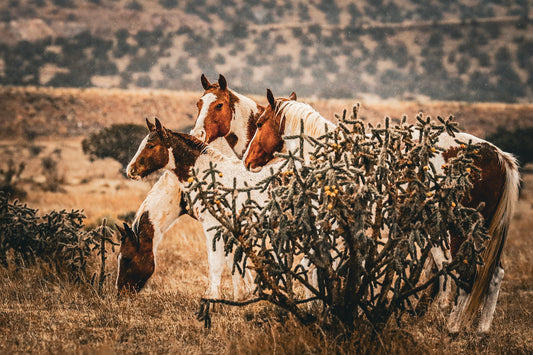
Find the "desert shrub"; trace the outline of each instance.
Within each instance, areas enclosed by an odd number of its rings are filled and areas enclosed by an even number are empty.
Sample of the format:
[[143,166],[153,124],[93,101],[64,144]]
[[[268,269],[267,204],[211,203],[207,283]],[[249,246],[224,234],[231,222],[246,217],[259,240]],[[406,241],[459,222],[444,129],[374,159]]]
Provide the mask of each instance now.
[[143,10],[143,6],[138,1],[134,0],[126,4],[126,8],[130,10],[138,11],[142,11]]
[[63,192],[64,190],[62,187],[65,181],[65,177],[61,175],[58,169],[58,160],[61,156],[61,149],[57,149],[51,154],[42,158],[41,159],[41,164],[42,172],[45,177],[45,182],[41,184],[41,188],[45,191],[58,192]]
[[457,61],[456,65],[458,73],[461,74],[467,73],[470,67],[470,58],[467,56],[461,56],[461,58]]
[[17,165],[12,159],[8,159],[5,168],[4,166],[0,167],[0,192],[11,196],[14,198],[23,198],[28,194],[20,185],[21,179],[21,175],[25,168],[25,164],[22,162]]
[[[9,203],[8,196],[0,191],[0,223],[2,227],[0,231],[0,264],[5,267],[14,264],[20,267],[26,267],[33,266],[39,261],[49,265],[57,274],[64,275],[77,282],[94,282],[95,277],[90,278],[91,260],[94,251],[102,252],[106,244],[117,245],[111,238],[113,234],[109,227],[103,226],[88,232],[83,230],[83,221],[85,217],[82,212],[75,210],[69,211],[53,211],[39,217],[38,211],[16,201]],[[99,283],[104,281],[106,275],[100,276]]]
[[152,81],[149,75],[141,75],[137,80],[136,85],[141,88],[147,88],[151,86],[152,85]]
[[148,50],[144,54],[139,56],[133,57],[127,67],[127,71],[138,72],[148,72],[151,70],[152,66],[156,64],[159,58],[156,52],[152,52]]
[[177,7],[178,5],[178,1],[176,0],[159,0],[160,5],[167,9],[171,9]]
[[311,20],[310,13],[309,15],[309,10],[308,6],[304,3],[299,2],[298,5],[298,15],[301,22],[306,22]]
[[517,157],[521,167],[529,163],[533,163],[533,127],[521,128],[510,130],[505,127],[499,127],[497,131],[485,138],[490,142],[494,144],[504,151],[512,153]]
[[73,8],[74,6],[74,4],[72,0],[52,0],[53,4],[59,7]]
[[337,4],[335,0],[322,0],[316,5],[318,10],[319,9],[320,10],[324,13],[329,24],[339,24],[340,9]]
[[103,158],[109,157],[119,162],[122,166],[121,170],[123,174],[127,165],[136,151],[139,142],[146,136],[147,132],[144,126],[133,124],[114,124],[90,135],[82,141],[82,148],[84,153],[89,155],[90,159]]
[[[344,329],[355,330],[358,323],[369,323],[380,331],[391,318],[414,310],[412,297],[431,285],[439,274],[449,275],[453,269],[469,276],[479,262],[479,251],[486,236],[479,210],[462,206],[460,202],[471,185],[469,174],[478,147],[464,143],[456,158],[450,160],[443,174],[438,174],[429,159],[437,150],[438,136],[456,131],[454,121],[439,119],[438,124],[419,116],[415,128],[408,125],[405,118],[398,125],[392,126],[388,120],[375,128],[358,120],[356,109],[348,120],[344,115],[338,128],[317,139],[301,135],[286,138],[298,140],[301,152],[305,140],[316,147],[308,164],[299,153],[279,154],[285,161],[277,171],[256,186],[241,189],[221,185],[217,180],[219,173],[215,165],[203,172],[193,171],[189,187],[191,203],[199,203],[221,222],[216,228],[216,240],[223,239],[226,252],[234,251],[234,272],[242,272],[245,267],[255,271],[256,299],[248,302],[263,300],[270,302],[288,311],[304,324],[319,322],[341,325]],[[446,247],[449,229],[467,237],[457,257],[432,278],[422,281],[421,274],[432,247]],[[199,318],[209,324],[209,304],[226,301],[203,299]],[[263,204],[250,198],[252,189],[267,190],[270,198]],[[247,201],[237,210],[236,197],[242,193]],[[314,300],[316,308],[303,305]],[[315,269],[317,282],[311,282]],[[305,257],[309,264],[297,262]]]

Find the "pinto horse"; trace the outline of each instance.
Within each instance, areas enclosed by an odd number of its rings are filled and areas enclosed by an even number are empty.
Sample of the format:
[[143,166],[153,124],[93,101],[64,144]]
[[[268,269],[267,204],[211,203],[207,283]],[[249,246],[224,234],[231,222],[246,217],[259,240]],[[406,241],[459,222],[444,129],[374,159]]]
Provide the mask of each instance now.
[[[456,156],[460,146],[457,141],[472,142],[480,145],[479,154],[473,163],[480,169],[480,173],[472,177],[473,186],[463,201],[464,206],[477,207],[482,201],[485,205],[482,212],[490,239],[483,254],[484,265],[479,267],[470,291],[459,289],[459,295],[449,317],[448,326],[451,332],[458,332],[462,326],[470,323],[480,308],[482,309],[478,330],[486,333],[490,328],[504,272],[500,262],[501,255],[514,208],[517,202],[520,179],[517,161],[511,154],[502,151],[492,144],[477,137],[464,133],[456,133],[455,139],[446,134],[440,135],[438,144],[444,151],[431,159],[438,173],[442,173],[442,166],[450,159]],[[283,136],[300,135],[300,124],[304,119],[304,134],[317,137],[325,133],[326,127],[334,127],[308,105],[285,99],[275,99],[269,89],[266,96],[269,104],[257,119],[257,130],[244,157],[245,166],[250,170],[258,171],[273,158],[275,152],[292,151],[298,148],[283,140]],[[451,257],[454,257],[464,239],[457,235],[450,235]],[[443,261],[450,261],[446,251],[433,251],[433,256],[438,267],[442,267]]]
[[[247,171],[240,160],[235,157],[228,157],[195,137],[190,135],[171,131],[161,125],[160,121],[156,119],[154,124],[146,120],[149,132],[140,145],[137,152],[127,167],[127,175],[133,179],[139,179],[147,176],[161,169],[171,171],[177,178],[180,190],[184,188],[183,184],[188,180],[190,170],[195,169],[201,172],[209,168],[212,163],[216,163],[216,167],[220,172],[220,182],[226,186],[232,186],[234,177],[238,177],[237,188],[244,187],[246,182],[251,187],[266,177],[270,172],[266,172],[257,174]],[[233,255],[224,256],[224,247],[222,239],[217,241],[215,250],[213,250],[213,240],[216,232],[210,228],[219,224],[217,220],[206,210],[197,207],[199,212],[197,217],[202,223],[205,232],[208,256],[209,274],[209,286],[205,296],[212,298],[220,298],[221,276],[225,262],[231,270],[233,263]],[[252,280],[251,275],[247,269],[244,280],[237,272],[233,277],[234,299],[243,299],[252,289]],[[252,198],[258,202],[266,200],[266,194],[256,190],[251,192]],[[239,196],[237,200],[238,205],[245,203],[244,196]]]
[[[297,102],[294,92],[287,98],[279,98],[275,100],[271,90],[267,89],[267,99],[269,104],[258,117],[256,123],[257,129],[250,143],[243,159],[247,169],[253,171],[260,171],[265,164],[275,161],[274,154],[278,152],[294,151],[298,148],[299,144],[296,140],[282,140],[283,135],[300,135],[302,118],[305,122],[304,133],[310,136],[317,137],[335,129],[336,125],[323,117],[308,104]],[[308,158],[311,150],[313,149],[306,140],[304,143],[304,158]],[[282,111],[281,115],[276,110]]]
[[126,223],[123,228],[119,227],[119,231],[121,235],[121,242],[118,257],[118,269],[116,283],[116,287],[119,292],[127,290],[140,291],[154,272],[156,265],[156,251],[166,231],[170,228],[177,218],[186,212],[186,205],[183,198],[183,193],[178,180],[172,172],[165,172],[152,188],[138,210],[131,229]]
[[264,108],[251,99],[232,90],[227,87],[227,81],[223,75],[219,75],[218,83],[210,83],[203,73],[200,80],[205,91],[197,103],[198,111],[195,127],[191,130],[190,134],[209,144],[218,138],[224,138],[235,154],[240,159],[245,151],[249,142],[256,130],[255,121],[255,115]]

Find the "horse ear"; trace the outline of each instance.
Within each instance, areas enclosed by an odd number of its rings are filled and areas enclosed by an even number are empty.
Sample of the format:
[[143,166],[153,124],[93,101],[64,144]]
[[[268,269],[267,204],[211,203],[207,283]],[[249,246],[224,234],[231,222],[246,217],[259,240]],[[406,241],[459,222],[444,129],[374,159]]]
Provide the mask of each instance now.
[[289,99],[289,100],[296,101],[297,99],[296,93],[294,91],[290,94]]
[[148,119],[147,117],[146,119],[146,123],[148,128],[150,132],[152,132],[156,129],[155,125],[151,123]]
[[225,91],[227,87],[227,82],[225,78],[222,74],[219,74],[218,82],[221,90]]
[[204,90],[208,90],[211,86],[211,84],[208,80],[204,74],[202,74],[201,77],[201,83]]
[[125,229],[122,227],[118,225],[116,225],[116,227],[120,235],[120,239],[121,243],[123,242],[124,238],[126,235]]
[[274,108],[275,104],[275,100],[272,91],[269,89],[267,89],[267,99],[271,107]]
[[155,128],[158,133],[161,134],[163,133],[164,129],[162,125],[158,119],[159,118],[155,118]]
[[130,226],[125,223],[124,222],[125,232],[126,236],[133,242],[137,245],[137,248],[139,245],[140,244],[138,235],[134,232]]
[[161,138],[168,138],[170,135],[170,130],[169,130],[162,125],[158,119],[159,118],[155,118],[155,124],[156,130],[158,134]]

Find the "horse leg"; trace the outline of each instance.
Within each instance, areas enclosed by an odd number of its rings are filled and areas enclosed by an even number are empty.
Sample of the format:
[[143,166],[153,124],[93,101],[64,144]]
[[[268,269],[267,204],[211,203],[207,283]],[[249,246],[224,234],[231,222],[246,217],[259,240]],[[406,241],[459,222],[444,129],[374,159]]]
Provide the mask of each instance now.
[[[440,275],[439,278],[439,290],[437,296],[437,303],[441,309],[445,309],[447,307],[450,296],[450,287],[445,287],[445,275]],[[431,251],[432,256],[438,271],[442,270],[444,262],[449,262],[450,259],[441,248],[433,247]]]
[[470,296],[470,294],[462,288],[458,287],[458,295],[454,306],[450,314],[448,321],[448,330],[452,333],[458,333],[461,327],[462,323],[462,317],[467,303]]
[[490,328],[493,318],[498,298],[501,285],[504,275],[504,270],[500,264],[494,271],[494,273],[490,283],[489,288],[484,300],[484,303],[480,318],[480,321],[478,327],[478,331],[484,333],[488,332]]
[[205,295],[208,298],[216,299],[220,297],[220,290],[222,273],[224,268],[224,248],[223,241],[219,240],[216,244],[216,250],[213,250],[213,241],[215,232],[213,230],[209,231],[205,231],[207,248],[208,260],[208,288]]
[[[307,271],[307,275],[310,276],[308,280],[309,284],[318,290],[318,277],[317,268],[311,264],[310,260],[305,256],[300,262],[301,266]],[[313,292],[309,288],[305,287],[304,294],[305,299],[311,298],[315,296]],[[308,302],[309,308],[311,308],[315,305],[320,304],[316,301],[311,301],[313,302]]]
[[[232,273],[233,291],[233,297],[235,301],[239,301],[244,300],[250,296],[253,291],[253,278],[250,270],[246,269],[244,275],[244,276],[236,270]],[[226,258],[226,264],[229,270],[233,270],[233,255],[231,252]],[[239,264],[242,271],[243,264],[242,260]]]

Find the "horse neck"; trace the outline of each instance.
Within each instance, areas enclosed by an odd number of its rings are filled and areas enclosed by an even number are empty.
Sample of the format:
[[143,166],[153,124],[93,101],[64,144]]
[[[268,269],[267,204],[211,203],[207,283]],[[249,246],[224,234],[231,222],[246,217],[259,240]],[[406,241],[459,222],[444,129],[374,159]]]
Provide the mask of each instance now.
[[[216,177],[217,181],[227,188],[232,188],[235,180],[237,184],[237,188],[251,187],[271,175],[270,169],[265,168],[256,173],[248,171],[245,167],[242,161],[235,157],[228,157],[209,146],[205,153],[198,158],[193,168],[201,173],[210,168],[211,164],[216,165],[216,170],[223,174]],[[257,189],[251,191],[251,198],[260,204],[263,203],[266,197],[266,192],[261,192]],[[239,207],[244,203],[248,196],[244,193],[237,194],[237,203]],[[204,219],[210,213],[202,208],[199,208],[200,219]],[[193,194],[192,198],[194,199],[194,191],[189,191]],[[279,168],[275,165],[274,172]]]
[[[277,111],[284,121],[284,129],[282,135],[289,136],[300,135],[301,131],[301,125],[303,120],[303,132],[304,134],[315,138],[335,129],[336,125],[322,116],[310,106],[307,104],[294,101],[288,101],[282,103]],[[294,152],[299,146],[299,142],[297,139],[285,140],[286,150]],[[304,154],[307,158],[312,147],[306,140],[304,146]]]
[[134,224],[138,223],[140,218],[144,212],[148,211],[150,221],[154,229],[153,250],[154,254],[166,231],[181,214],[181,209],[180,204],[182,196],[182,190],[175,174],[169,171],[166,171],[154,185],[141,205],[136,215]]
[[219,152],[211,147],[207,148],[205,153],[198,158],[193,168],[201,173],[210,168],[211,164],[216,165],[216,169],[222,173],[222,176],[217,177],[217,181],[221,182],[225,187],[233,187],[233,181],[236,177],[238,187],[244,187],[246,182],[247,186],[252,186],[270,175],[270,169],[262,169],[261,172],[255,173],[247,170],[242,161],[235,157],[229,157]]
[[210,146],[205,150],[205,153],[200,155],[196,160],[193,168],[201,173],[206,170],[210,168],[211,163],[216,165],[216,169],[220,171],[223,175],[236,176],[241,171],[246,171],[243,164],[241,160],[233,156],[228,156],[222,153],[214,147]]
[[233,149],[238,158],[242,158],[243,155],[248,146],[248,144],[253,135],[249,130],[250,120],[253,120],[255,115],[258,111],[258,106],[256,102],[249,98],[236,92],[232,92],[238,99],[237,103],[235,104],[230,129],[230,133],[235,134],[238,139]]

